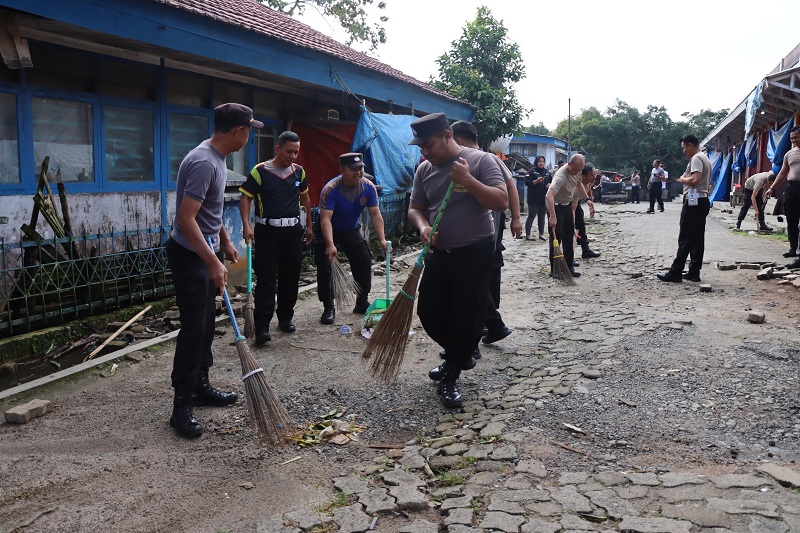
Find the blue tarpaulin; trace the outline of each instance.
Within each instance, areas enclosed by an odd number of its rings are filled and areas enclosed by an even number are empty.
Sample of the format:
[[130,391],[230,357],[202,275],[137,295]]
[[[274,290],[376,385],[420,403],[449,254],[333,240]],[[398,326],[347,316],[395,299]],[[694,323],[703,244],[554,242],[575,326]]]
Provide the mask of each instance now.
[[381,185],[381,195],[407,192],[412,188],[414,172],[421,155],[419,146],[407,144],[414,138],[409,124],[417,118],[410,115],[376,114],[362,107],[362,113],[357,125],[353,143],[353,150],[364,154],[367,165],[375,177],[376,184]]
[[712,198],[715,191],[715,187],[718,182],[723,160],[724,158],[722,153],[710,149],[707,154],[712,166],[712,170],[710,180],[710,186],[711,192],[709,195],[709,199],[713,206],[713,200]]
[[790,136],[790,131],[794,124],[794,116],[789,121],[780,128],[776,130],[769,130],[768,143],[766,151],[768,159],[773,163],[771,170],[777,175],[779,173],[782,166],[784,156],[791,147]]
[[731,151],[726,155],[718,158],[718,160],[712,164],[712,173],[710,186],[711,190],[709,198],[713,206],[713,201],[723,201],[728,192],[733,160],[733,152]]

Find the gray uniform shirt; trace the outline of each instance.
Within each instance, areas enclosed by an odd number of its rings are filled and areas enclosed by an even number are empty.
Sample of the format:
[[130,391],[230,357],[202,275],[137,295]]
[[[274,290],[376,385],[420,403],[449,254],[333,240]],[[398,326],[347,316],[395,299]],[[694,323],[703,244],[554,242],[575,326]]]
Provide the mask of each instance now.
[[[505,185],[502,172],[494,155],[470,148],[464,148],[452,160],[436,167],[428,161],[423,162],[417,169],[410,201],[412,205],[425,211],[429,224],[433,225],[435,218],[451,180],[450,175],[453,163],[461,157],[467,161],[472,176],[486,185],[490,186]],[[456,184],[439,225],[436,248],[446,250],[467,246],[494,235],[494,226],[490,210],[482,206],[474,196],[465,188]]]
[[178,243],[186,248],[194,251],[179,227],[177,217],[184,197],[189,197],[201,203],[200,209],[195,218],[202,234],[211,237],[215,252],[220,250],[219,233],[222,226],[222,219],[224,203],[224,191],[227,179],[227,170],[224,157],[206,140],[186,155],[179,168],[177,176],[176,193],[176,215],[171,236]]

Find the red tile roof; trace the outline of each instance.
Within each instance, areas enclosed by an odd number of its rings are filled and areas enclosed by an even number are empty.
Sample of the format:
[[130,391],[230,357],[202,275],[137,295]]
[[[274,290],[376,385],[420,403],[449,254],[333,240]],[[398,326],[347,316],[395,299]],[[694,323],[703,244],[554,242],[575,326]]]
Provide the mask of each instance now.
[[388,76],[453,101],[461,101],[442,91],[437,89],[367,55],[357,51],[315,30],[309,26],[265,6],[253,0],[154,0],[160,3],[228,24],[236,26],[292,44],[344,60],[350,63]]

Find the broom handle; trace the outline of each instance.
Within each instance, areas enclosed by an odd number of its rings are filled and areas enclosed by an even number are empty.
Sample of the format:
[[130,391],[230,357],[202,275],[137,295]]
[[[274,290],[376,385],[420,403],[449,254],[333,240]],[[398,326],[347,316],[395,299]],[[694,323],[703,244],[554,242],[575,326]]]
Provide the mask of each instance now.
[[[227,291],[225,287],[223,287],[223,299],[227,312],[232,324],[236,338],[235,342],[246,338],[242,336],[231,305]],[[213,250],[213,245],[210,236],[206,236],[206,241]]]
[[447,204],[451,196],[455,183],[451,180],[436,216],[430,233],[430,238],[423,248],[415,263],[415,267],[420,268],[424,268],[424,260],[432,241]]
[[390,261],[392,245],[391,241],[387,241],[386,258],[386,298],[387,300],[391,299],[390,286]]
[[247,292],[250,293],[252,292],[252,249],[250,240],[248,238],[247,245]]

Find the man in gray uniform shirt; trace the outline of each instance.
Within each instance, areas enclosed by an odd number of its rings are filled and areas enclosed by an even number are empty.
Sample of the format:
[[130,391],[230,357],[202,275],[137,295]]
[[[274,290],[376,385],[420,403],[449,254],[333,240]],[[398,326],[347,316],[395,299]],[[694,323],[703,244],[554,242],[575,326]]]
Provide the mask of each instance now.
[[[784,253],[784,257],[794,257],[798,255],[798,238],[800,234],[799,226],[800,222],[800,126],[794,126],[790,131],[790,138],[793,148],[784,155],[782,167],[773,185],[764,192],[767,200],[786,180],[789,184],[784,192],[784,208],[787,224],[787,235],[789,240],[790,248],[788,252]],[[800,268],[800,259],[798,259],[786,266],[790,268]]]

